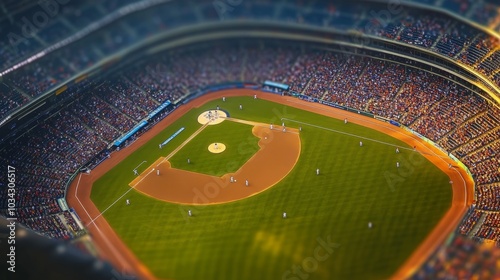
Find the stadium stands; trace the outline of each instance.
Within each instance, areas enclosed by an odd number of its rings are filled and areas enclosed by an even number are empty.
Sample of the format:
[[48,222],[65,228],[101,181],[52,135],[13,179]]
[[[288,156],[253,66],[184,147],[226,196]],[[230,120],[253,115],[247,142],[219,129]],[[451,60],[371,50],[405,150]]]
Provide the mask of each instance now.
[[459,235],[454,237],[447,245],[437,250],[435,254],[431,257],[429,261],[420,268],[411,279],[413,280],[436,279],[498,279],[500,276],[498,268],[497,261],[500,257],[500,250],[492,244],[479,244],[475,241]]
[[[372,11],[385,10],[385,6],[377,3],[348,5],[344,3],[333,5],[320,2],[309,6],[305,4],[289,3],[283,8],[268,1],[246,3],[225,16],[224,20],[250,19],[254,20],[263,19],[280,22],[291,22],[314,26],[327,27],[345,31],[356,30],[375,36],[425,48],[472,67],[500,86],[500,75],[496,70],[500,68],[500,40],[488,34],[454,18],[433,12],[423,13],[413,9],[408,9],[392,17],[386,22],[382,22],[368,12]],[[106,57],[158,33],[158,30],[167,31],[180,26],[196,24],[200,21],[219,21],[212,2],[202,1],[195,6],[186,1],[181,3],[169,3],[126,17],[121,21],[97,32],[86,39],[54,53],[25,67],[6,77],[4,85],[17,90],[32,97],[37,97],[46,91]],[[22,57],[48,46],[67,37],[72,32],[78,30],[103,17],[107,12],[134,2],[134,0],[119,2],[109,0],[97,5],[74,5],[66,7],[56,21],[45,27],[33,38],[28,38],[17,45],[15,50],[7,46],[8,42],[0,41],[4,46],[0,54],[6,56],[0,68],[6,68],[13,63],[12,57]],[[18,99],[1,112],[0,117],[27,103],[29,99]],[[442,4],[451,10],[455,9],[449,0]],[[482,5],[471,5],[470,9],[480,10]],[[68,21],[69,17],[77,17],[76,21]],[[149,17],[148,21],[138,20]],[[432,0],[427,4],[435,4]],[[4,96],[9,94],[0,92]],[[200,19],[199,15],[206,16]]]
[[[102,1],[83,1],[73,0],[60,5],[54,17],[55,20],[42,26],[36,26],[38,31],[32,38],[27,38],[26,42],[12,44],[7,36],[10,31],[17,35],[21,33],[21,24],[15,24],[23,16],[30,20],[35,12],[44,11],[43,5],[28,1],[3,1],[1,6],[6,16],[0,19],[6,26],[0,45],[3,46],[0,50],[5,51],[0,68],[3,68],[14,61],[34,53],[55,42],[64,39],[75,30],[79,30],[99,20],[110,11],[114,11],[129,4],[139,2],[139,0],[121,1],[110,0]],[[444,9],[457,15],[473,20],[498,31],[500,27],[498,8],[492,4],[481,2],[473,3],[465,0],[461,1],[452,0],[440,1],[433,0],[421,1],[407,1]],[[341,26],[344,21],[352,21],[352,16],[356,8],[349,2],[350,6],[341,2],[334,5],[319,2],[311,5],[302,4],[301,8],[312,10],[299,17],[304,23],[315,24],[323,24],[327,21],[334,26]],[[258,1],[254,3],[245,3],[245,9],[236,9],[232,15],[226,15],[231,17],[252,16],[264,19],[272,19],[274,14],[272,3],[268,1]],[[211,5],[204,5],[202,9],[206,19],[218,19],[218,15]],[[294,21],[298,15],[294,7],[285,7],[284,12],[293,16],[284,18]],[[335,15],[334,19],[324,16],[322,10]],[[169,19],[171,14],[167,14]]]
[[[71,174],[90,161],[92,166],[109,156],[108,144],[129,130],[165,100],[178,100],[190,92],[208,85],[231,81],[261,82],[269,80],[290,84],[291,90],[308,96],[365,111],[397,121],[424,135],[454,155],[470,168],[476,183],[477,199],[458,230],[459,235],[435,254],[415,275],[414,279],[444,278],[454,276],[460,278],[483,277],[485,272],[494,275],[491,257],[498,258],[498,251],[461,236],[500,243],[500,119],[500,110],[468,90],[460,87],[446,79],[424,71],[376,59],[342,54],[290,45],[286,47],[263,43],[253,44],[247,42],[232,46],[213,45],[202,51],[173,51],[127,69],[79,95],[56,114],[39,120],[38,125],[0,150],[0,163],[16,165],[20,170],[16,203],[20,222],[47,236],[69,240],[81,234],[81,230],[69,212],[61,210],[55,199],[64,197],[64,186]],[[224,16],[224,20],[256,19],[331,28],[343,31],[356,30],[376,37],[424,48],[470,67],[500,86],[500,39],[455,18],[434,12],[423,13],[409,9],[383,23],[374,21],[368,11],[383,9],[380,4],[352,5],[293,2],[277,4],[263,0],[248,2]],[[201,1],[198,7],[188,0],[179,4],[166,4],[126,18],[79,41],[8,74],[0,82],[0,119],[110,55],[163,31],[171,30],[180,26],[221,19],[212,6],[212,1]],[[4,69],[61,40],[105,16],[108,12],[137,1],[105,0],[96,5],[81,3],[66,6],[55,20],[35,34],[15,44],[8,42],[7,29],[0,29],[0,69]],[[464,0],[411,0],[421,4],[436,5],[454,13],[474,20],[500,32],[500,10],[491,4]],[[6,192],[0,192],[0,211],[6,211]],[[15,10],[18,1],[10,1],[0,4],[7,10]],[[464,271],[465,263],[482,267]],[[151,20],[138,22],[137,17],[147,17]],[[28,5],[27,15],[37,7]],[[0,23],[7,22],[8,18],[0,17]],[[19,33],[19,25],[10,30]]]

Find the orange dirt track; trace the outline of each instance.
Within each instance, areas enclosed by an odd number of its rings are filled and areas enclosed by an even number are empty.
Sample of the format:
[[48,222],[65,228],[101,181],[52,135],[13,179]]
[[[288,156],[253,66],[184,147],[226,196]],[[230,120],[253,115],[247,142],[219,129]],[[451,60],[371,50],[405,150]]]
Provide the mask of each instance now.
[[[423,141],[409,132],[385,122],[319,104],[302,101],[292,97],[287,97],[246,89],[230,89],[204,95],[186,104],[182,105],[129,146],[113,154],[89,174],[81,174],[73,181],[68,190],[67,197],[68,204],[75,209],[90,233],[96,245],[101,256],[112,263],[122,272],[132,273],[143,279],[155,279],[150,271],[141,263],[116,234],[90,199],[92,185],[95,181],[173,122],[192,108],[198,107],[211,100],[224,97],[239,96],[252,96],[256,93],[260,98],[339,119],[349,118],[349,122],[359,124],[382,132],[403,141],[420,152],[449,176],[452,183],[453,192],[452,205],[449,210],[423,242],[394,274],[392,279],[403,279],[409,277],[432,253],[458,225],[467,208],[473,202],[473,181],[464,170],[457,167],[449,168],[448,164],[452,162],[447,155],[432,145]],[[237,186],[242,191],[247,191],[247,187]],[[238,184],[243,183],[240,178]]]
[[[260,149],[238,170],[234,173],[230,173],[219,177],[172,168],[170,162],[166,161],[154,165],[156,169],[160,171],[160,175],[150,171],[142,174],[132,181],[131,186],[135,186],[136,190],[147,195],[164,201],[183,204],[216,204],[234,201],[255,195],[273,186],[285,177],[292,170],[300,155],[300,138],[298,132],[293,129],[288,129],[285,133],[277,128],[272,130],[266,125],[255,124],[252,129],[252,133],[260,139],[258,143]],[[233,176],[236,182],[230,183],[230,176]],[[249,186],[244,185],[248,178]]]

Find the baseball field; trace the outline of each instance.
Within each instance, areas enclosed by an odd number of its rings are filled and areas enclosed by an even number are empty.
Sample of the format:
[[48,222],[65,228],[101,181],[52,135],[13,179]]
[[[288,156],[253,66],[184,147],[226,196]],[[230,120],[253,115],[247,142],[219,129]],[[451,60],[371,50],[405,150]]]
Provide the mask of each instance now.
[[[80,176],[75,184],[91,199],[79,214],[94,235],[107,235],[99,238],[104,251],[111,251],[119,263],[128,258],[138,261],[139,274],[166,279],[387,279],[397,271],[438,224],[456,200],[449,175],[431,161],[441,161],[447,166],[446,158],[400,140],[396,129],[384,133],[362,123],[365,117],[344,113],[348,121],[316,113],[318,109],[328,111],[334,109],[318,107],[311,113],[306,102],[296,100],[302,107],[266,100],[269,94],[260,92],[242,94],[222,92],[205,101],[181,106],[163,122],[156,126],[148,139],[142,139],[120,152],[88,175]],[[217,106],[226,115],[214,124],[198,121],[199,117],[213,112]],[[69,203],[83,205],[69,197]]]

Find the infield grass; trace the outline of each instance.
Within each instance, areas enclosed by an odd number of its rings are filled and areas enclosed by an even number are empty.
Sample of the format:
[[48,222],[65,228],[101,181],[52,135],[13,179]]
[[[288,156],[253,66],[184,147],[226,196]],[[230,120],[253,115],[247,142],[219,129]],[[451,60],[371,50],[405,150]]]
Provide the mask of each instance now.
[[[209,125],[191,141],[188,143],[169,160],[174,168],[182,169],[216,176],[221,176],[227,173],[235,172],[259,150],[258,141],[260,139],[252,134],[252,126],[244,124],[229,121],[225,121],[217,125]],[[214,142],[226,144],[226,150],[219,154],[212,153],[208,150],[208,146]],[[190,163],[186,162],[189,157]]]
[[[93,186],[91,198],[102,212],[129,189],[128,185],[133,178],[132,169],[144,160],[150,163],[174,149],[201,126],[195,121],[200,112],[217,105],[229,112],[231,117],[267,123],[280,124],[282,117],[316,125],[320,127],[304,125],[301,134],[301,154],[296,166],[284,180],[261,194],[242,200],[225,204],[206,206],[184,206],[163,202],[132,191],[103,215],[118,234],[144,264],[158,277],[172,279],[302,279],[299,275],[293,273],[292,267],[298,267],[308,279],[386,279],[396,270],[424,239],[451,205],[452,192],[448,177],[421,155],[413,151],[399,140],[367,128],[278,104],[248,97],[233,97],[223,103],[219,100],[210,102],[201,108],[193,109],[97,181]],[[157,146],[181,127],[186,127],[183,132],[161,150]],[[208,132],[195,140],[203,144],[220,141]],[[359,139],[353,134],[377,141],[363,140],[365,146],[359,147]],[[392,145],[400,146],[401,153],[396,154]],[[187,209],[193,210],[193,217],[186,217]],[[128,198],[133,204],[127,207],[123,201]],[[316,168],[320,168],[322,174],[315,176]],[[288,213],[288,219],[281,218],[284,211]],[[325,242],[330,242],[330,250],[324,247]],[[368,221],[373,223],[372,229],[367,228]],[[396,168],[396,160],[401,163],[401,168]],[[287,126],[298,126],[287,121]],[[354,135],[342,134],[334,131],[340,131]],[[239,104],[243,104],[243,110],[238,109]],[[320,253],[322,257],[318,259],[315,253]]]

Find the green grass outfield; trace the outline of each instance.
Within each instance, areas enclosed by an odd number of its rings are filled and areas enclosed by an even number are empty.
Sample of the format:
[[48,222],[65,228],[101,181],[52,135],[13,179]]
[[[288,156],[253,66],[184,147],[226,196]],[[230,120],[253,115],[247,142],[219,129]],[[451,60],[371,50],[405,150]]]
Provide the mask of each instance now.
[[[193,109],[94,183],[91,198],[102,212],[129,189],[128,184],[134,178],[132,169],[144,160],[149,162],[139,168],[140,172],[160,156],[165,156],[200,127],[196,120],[200,112],[218,105],[230,113],[231,117],[268,123],[280,124],[280,118],[284,117],[321,126],[331,130],[304,125],[301,134],[302,149],[298,164],[284,180],[261,194],[240,201],[210,206],[183,206],[159,201],[132,191],[105,212],[104,216],[122,239],[146,266],[158,277],[174,279],[300,279],[306,276],[310,279],[384,279],[390,276],[419,245],[451,205],[452,192],[447,176],[425,159],[409,149],[402,149],[397,155],[393,146],[363,139],[364,146],[359,148],[359,138],[331,131],[337,130],[405,147],[399,140],[363,127],[274,103],[248,97],[235,97],[211,102],[198,109]],[[204,144],[218,141],[211,133],[199,134],[193,141]],[[157,146],[181,127],[185,127],[184,131],[161,150]],[[294,274],[292,267],[299,267],[301,276]],[[282,211],[288,212],[289,219],[281,219]],[[192,209],[194,217],[187,218],[187,209]],[[314,174],[317,167],[322,171],[319,177]],[[124,202],[128,198],[133,204],[127,207]],[[373,222],[373,229],[366,227],[369,221]],[[401,162],[400,170],[396,168],[396,160]],[[241,102],[243,110],[237,108]]]

